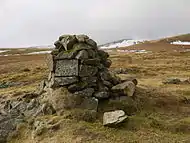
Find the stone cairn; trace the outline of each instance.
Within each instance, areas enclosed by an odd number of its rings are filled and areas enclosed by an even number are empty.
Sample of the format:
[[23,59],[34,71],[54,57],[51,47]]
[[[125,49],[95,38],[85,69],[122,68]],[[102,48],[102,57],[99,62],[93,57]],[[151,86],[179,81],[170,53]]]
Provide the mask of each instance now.
[[48,62],[50,73],[48,79],[48,88],[55,90],[59,88],[64,87],[68,89],[69,93],[82,97],[90,99],[95,99],[96,101],[111,98],[115,96],[127,94],[130,96],[132,95],[134,88],[128,90],[127,87],[135,87],[133,82],[125,84],[126,83],[121,83],[120,79],[108,70],[112,63],[110,59],[108,59],[109,55],[105,51],[98,49],[97,43],[85,35],[64,35],[59,37],[58,41],[54,42],[55,48],[49,56]]

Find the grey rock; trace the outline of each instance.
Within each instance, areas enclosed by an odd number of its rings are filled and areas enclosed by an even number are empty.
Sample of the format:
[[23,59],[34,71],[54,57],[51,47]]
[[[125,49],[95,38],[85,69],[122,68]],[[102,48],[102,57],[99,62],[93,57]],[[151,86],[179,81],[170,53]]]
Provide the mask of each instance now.
[[71,51],[67,52],[69,51],[64,51],[60,52],[56,57],[55,55],[55,60],[69,59],[72,59],[77,55],[77,51],[71,50],[73,51]]
[[89,59],[83,60],[80,62],[85,65],[99,66],[100,64],[100,60],[97,58],[93,59]]
[[109,59],[108,59],[103,63],[106,68],[110,68],[110,67],[112,63],[113,62]]
[[109,56],[110,55],[106,52],[102,50],[98,50],[98,54],[104,63],[104,61],[106,61]]
[[88,88],[86,89],[85,89],[81,91],[75,92],[74,94],[79,96],[86,97],[92,97],[92,96],[95,91],[93,88]]
[[46,85],[46,81],[44,80],[42,80],[39,85],[36,91],[37,94],[41,95],[44,91],[44,89]]
[[84,98],[83,98],[82,102],[77,106],[76,107],[78,108],[92,110],[97,111],[98,107],[98,99],[94,97],[93,98],[89,97],[91,98],[86,97]]
[[87,42],[85,41],[89,39],[90,38],[86,35],[76,35],[76,38],[78,42]]
[[103,81],[103,83],[106,87],[111,88],[113,87],[113,84],[111,82],[107,81]]
[[88,87],[96,87],[97,85],[96,81],[97,83],[97,77],[93,76],[95,77],[92,76],[90,77],[82,77],[81,80],[82,81],[87,83],[88,85]]
[[135,84],[131,81],[128,81],[117,85],[113,87],[112,88],[112,92],[114,93],[118,93],[118,95],[122,95],[131,96],[129,97],[133,96],[136,88]]
[[73,47],[77,42],[77,40],[75,36],[73,35],[62,35],[64,36],[60,36],[59,39],[60,43],[62,44],[66,51],[69,50],[71,50]]
[[79,81],[77,77],[55,77],[55,84],[59,86],[64,86],[68,85],[73,84]]
[[46,60],[48,67],[48,68],[50,72],[54,71],[55,68],[53,55],[49,54],[46,56]]
[[88,52],[85,50],[81,50],[76,56],[75,58],[77,59],[81,59],[79,60],[84,59],[88,59],[89,57],[88,56]]
[[91,46],[95,48],[97,48],[97,44],[94,40],[90,39],[86,39],[86,43]]
[[103,125],[106,126],[114,126],[119,124],[125,121],[126,121],[126,120],[128,117],[123,110],[117,110],[115,111],[109,112],[105,112],[103,116]]
[[95,58],[99,58],[98,55],[98,54],[97,50],[93,49],[89,49],[87,50],[89,57],[89,58],[94,59]]
[[78,60],[60,60],[56,62],[55,76],[78,76],[78,70],[79,72],[78,66],[79,68],[79,64]]
[[73,50],[77,51],[86,50],[93,49],[93,47],[88,45],[84,43],[78,43],[73,46]]
[[181,82],[181,80],[177,78],[169,78],[165,80],[162,82],[165,84],[180,84]]
[[57,88],[59,89],[55,89],[49,97],[49,99],[54,108],[58,114],[62,111],[67,110],[78,108],[82,109],[97,110],[98,104],[98,100],[96,98],[88,97],[84,97],[73,94],[72,94],[65,88]]
[[80,77],[82,77],[95,76],[97,74],[98,70],[98,68],[93,66],[84,65],[80,65],[79,74]]
[[98,99],[105,99],[109,98],[110,95],[109,92],[103,91],[99,91],[101,92],[97,92],[94,94],[94,98],[95,97]]
[[81,82],[73,84],[68,87],[68,90],[73,93],[73,92],[80,91],[87,87],[89,85],[85,82]]
[[106,70],[100,72],[100,74],[101,80],[106,81],[111,81],[112,80],[112,76],[110,72],[106,69]]

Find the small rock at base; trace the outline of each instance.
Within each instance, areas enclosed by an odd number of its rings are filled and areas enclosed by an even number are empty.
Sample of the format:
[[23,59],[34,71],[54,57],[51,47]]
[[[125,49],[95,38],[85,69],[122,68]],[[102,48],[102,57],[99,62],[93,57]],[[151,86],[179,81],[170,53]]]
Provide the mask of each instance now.
[[128,117],[123,110],[117,110],[115,111],[109,112],[105,112],[103,116],[103,125],[106,126],[111,126],[116,125],[125,121]]
[[113,87],[112,88],[112,92],[115,93],[119,93],[117,94],[122,95],[131,96],[129,97],[133,96],[136,88],[135,84],[131,81],[128,81],[117,85]]

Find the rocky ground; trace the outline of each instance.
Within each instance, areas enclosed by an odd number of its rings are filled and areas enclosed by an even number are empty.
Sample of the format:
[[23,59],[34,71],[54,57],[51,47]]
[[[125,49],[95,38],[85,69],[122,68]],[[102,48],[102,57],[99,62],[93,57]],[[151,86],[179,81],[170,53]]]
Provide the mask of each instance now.
[[[36,142],[48,143],[51,142],[59,143],[101,142],[144,142],[172,143],[177,142],[186,143],[190,142],[190,117],[190,90],[188,82],[183,83],[190,77],[190,52],[166,52],[162,51],[143,54],[136,54],[120,53],[112,51],[109,58],[112,62],[111,70],[123,79],[134,78],[138,79],[137,89],[134,98],[113,100],[101,102],[98,115],[80,110],[74,110],[71,112],[60,115],[55,115],[53,108],[38,98],[36,94],[31,94],[36,88],[39,83],[48,76],[48,72],[46,62],[46,55],[25,55],[0,57],[0,83],[1,107],[0,130],[1,139],[4,139],[2,135],[8,136],[8,141],[13,143]],[[104,127],[102,122],[103,112],[117,109],[120,109],[126,112],[128,118],[126,122],[116,128]],[[33,118],[29,116],[37,114]],[[8,112],[11,114],[6,114]]]

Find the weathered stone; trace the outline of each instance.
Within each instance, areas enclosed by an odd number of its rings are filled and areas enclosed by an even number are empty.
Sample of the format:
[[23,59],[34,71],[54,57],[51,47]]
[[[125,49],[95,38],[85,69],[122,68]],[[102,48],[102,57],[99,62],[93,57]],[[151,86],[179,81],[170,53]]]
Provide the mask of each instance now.
[[54,60],[53,55],[49,54],[46,56],[46,60],[48,67],[48,68],[51,73],[52,70],[53,72],[55,68],[54,64]]
[[85,89],[81,91],[75,92],[74,94],[79,96],[86,97],[92,97],[92,96],[95,91],[93,88],[88,88],[86,89]]
[[111,73],[106,69],[106,70],[100,72],[100,76],[102,80],[107,81],[111,81],[112,79]]
[[113,84],[108,81],[103,81],[103,83],[106,87],[111,88],[113,87]]
[[105,112],[103,116],[103,125],[106,126],[112,126],[117,125],[125,121],[128,117],[123,110],[117,110],[115,111],[109,112]]
[[72,51],[67,52],[69,51],[63,51],[58,54],[55,58],[55,60],[69,59],[73,59],[77,54],[77,51],[72,50]]
[[56,63],[55,76],[78,76],[79,70],[78,68],[79,66],[78,60],[58,60]]
[[117,85],[113,87],[112,88],[112,92],[114,93],[118,93],[118,95],[123,95],[130,96],[130,97],[134,95],[135,89],[136,88],[135,84],[131,81],[128,81]]
[[73,35],[62,35],[64,36],[60,36],[59,39],[60,43],[62,44],[66,51],[72,49],[73,47],[77,42],[77,40],[75,36]]
[[83,99],[81,103],[82,104],[80,104],[77,106],[76,107],[84,109],[92,110],[97,111],[98,105],[98,99],[94,98],[96,97],[91,98],[93,97],[88,98],[87,97],[83,98]]
[[61,45],[62,47],[62,45],[59,40],[54,43],[54,45],[57,47],[55,48],[59,48]]
[[84,43],[78,43],[74,45],[73,48],[74,50],[78,51],[85,50],[92,49],[94,48]]
[[44,89],[46,85],[46,81],[44,80],[42,80],[39,85],[36,91],[36,93],[40,95],[41,94],[44,92]]
[[96,81],[97,83],[97,77],[83,77],[82,76],[81,81],[86,82],[88,83],[88,87],[96,87],[97,85]]
[[103,63],[106,68],[110,68],[110,67],[112,63],[113,62],[109,59],[108,59]]
[[79,81],[77,77],[55,77],[55,80],[54,78],[56,85],[63,86],[69,85],[75,83]]
[[94,94],[94,98],[95,97],[99,99],[105,99],[109,98],[110,95],[109,92],[103,91],[99,91],[101,92],[97,92]]
[[96,98],[88,97],[84,97],[73,94],[72,94],[65,88],[59,88],[55,90],[54,90],[52,94],[51,94],[49,98],[51,103],[52,103],[53,107],[56,111],[58,113],[64,110],[77,108],[93,110],[97,111],[98,104],[98,100]]
[[70,92],[74,93],[74,92],[83,90],[84,88],[88,86],[89,85],[85,82],[78,82],[80,83],[76,83],[69,86],[68,89]]
[[181,82],[181,80],[177,78],[169,78],[165,80],[162,82],[165,84],[180,84]]
[[93,76],[97,74],[98,70],[98,68],[93,66],[84,65],[80,65],[79,74],[80,77],[84,77]]
[[97,48],[97,44],[94,40],[90,39],[87,39],[85,40],[87,44],[95,48]]
[[87,51],[90,59],[99,58],[98,55],[97,50],[92,49],[88,49]]
[[84,42],[90,38],[86,35],[76,35],[76,38],[78,42]]
[[110,55],[106,52],[102,50],[98,50],[98,54],[102,60],[102,61],[106,61],[109,56]]
[[87,65],[98,66],[100,64],[100,60],[97,58],[93,59],[89,59],[83,60],[80,62],[85,65]]
[[75,58],[77,59],[81,59],[79,60],[84,59],[88,59],[89,57],[88,56],[88,52],[86,50],[83,50],[79,51],[79,52],[76,56]]

